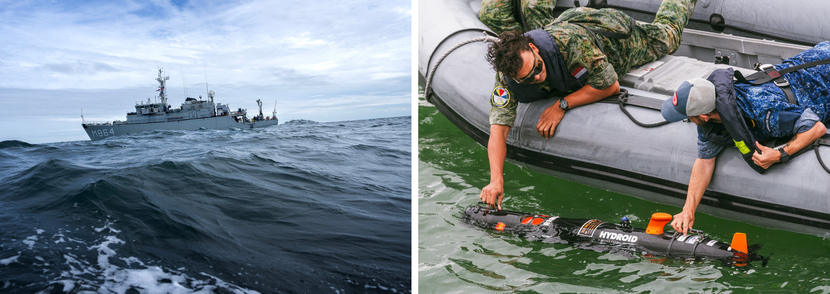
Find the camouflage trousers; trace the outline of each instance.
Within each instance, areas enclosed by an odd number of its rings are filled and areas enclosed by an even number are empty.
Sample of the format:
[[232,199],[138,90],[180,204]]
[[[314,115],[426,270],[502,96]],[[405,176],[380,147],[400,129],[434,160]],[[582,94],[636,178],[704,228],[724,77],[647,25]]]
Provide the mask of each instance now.
[[683,29],[687,24],[690,17],[693,11],[697,0],[664,0],[656,14],[655,20],[651,23],[638,23],[637,27],[647,36],[647,46],[651,60],[657,59],[665,55],[674,53],[679,48]]
[[664,0],[656,14],[655,20],[651,23],[638,22],[632,36],[626,39],[614,39],[598,36],[604,41],[606,54],[609,62],[614,65],[616,74],[621,78],[630,69],[658,59],[666,55],[674,53],[680,45],[683,30],[692,14],[697,0]]
[[[505,31],[518,31],[525,32],[524,26],[515,20],[514,13],[513,0],[482,0],[481,9],[479,15],[479,19],[492,30],[496,33],[500,34]],[[527,31],[541,28],[552,22],[554,18],[553,14],[556,3],[556,0],[521,0],[521,10],[527,27]]]

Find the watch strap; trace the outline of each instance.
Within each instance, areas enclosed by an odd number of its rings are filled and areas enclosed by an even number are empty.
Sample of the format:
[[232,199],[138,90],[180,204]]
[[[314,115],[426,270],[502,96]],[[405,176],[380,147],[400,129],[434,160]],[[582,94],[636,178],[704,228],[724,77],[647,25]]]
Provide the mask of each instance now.
[[780,153],[781,154],[780,159],[780,163],[785,163],[789,161],[790,159],[790,155],[782,148],[778,148],[780,149],[777,149]]
[[561,98],[559,102],[559,104],[560,108],[564,111],[568,111],[570,107],[569,108],[569,103],[563,98]]

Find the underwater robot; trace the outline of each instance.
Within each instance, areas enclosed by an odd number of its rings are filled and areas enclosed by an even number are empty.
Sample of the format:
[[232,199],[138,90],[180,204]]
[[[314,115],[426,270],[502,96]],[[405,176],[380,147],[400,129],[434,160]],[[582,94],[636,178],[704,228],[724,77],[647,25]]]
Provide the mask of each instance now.
[[578,219],[493,209],[480,203],[467,208],[461,218],[462,221],[478,227],[515,234],[529,240],[550,243],[570,244],[578,248],[602,252],[608,252],[647,256],[660,256],[676,258],[699,258],[725,261],[724,263],[741,267],[746,265],[751,261],[762,260],[764,267],[768,259],[754,253],[760,246],[755,245],[748,247],[745,233],[735,233],[731,243],[722,242],[708,237],[700,230],[691,230],[694,234],[670,233],[664,231],[664,227],[672,218],[670,214],[658,212],[653,214],[646,229],[632,227],[625,216],[619,224],[606,222],[596,219]]

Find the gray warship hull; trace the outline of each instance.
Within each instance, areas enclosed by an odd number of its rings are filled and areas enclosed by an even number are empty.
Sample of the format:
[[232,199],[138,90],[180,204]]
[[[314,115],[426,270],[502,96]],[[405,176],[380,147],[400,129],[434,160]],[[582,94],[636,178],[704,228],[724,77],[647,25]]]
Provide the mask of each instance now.
[[163,122],[136,124],[83,124],[82,126],[92,141],[99,140],[114,136],[139,133],[147,131],[160,130],[183,130],[188,131],[202,129],[215,129],[220,130],[237,128],[241,129],[258,128],[266,127],[278,124],[278,119],[263,121],[245,122],[241,123],[236,121],[230,116],[224,116],[220,117],[212,117],[184,120],[167,122]]

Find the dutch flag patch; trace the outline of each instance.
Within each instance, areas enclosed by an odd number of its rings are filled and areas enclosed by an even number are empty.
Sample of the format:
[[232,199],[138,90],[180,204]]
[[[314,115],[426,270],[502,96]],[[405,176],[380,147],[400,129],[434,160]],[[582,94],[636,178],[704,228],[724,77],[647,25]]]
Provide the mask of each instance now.
[[578,66],[578,67],[574,69],[571,73],[576,79],[581,81],[583,78],[587,76],[588,71],[582,66]]

